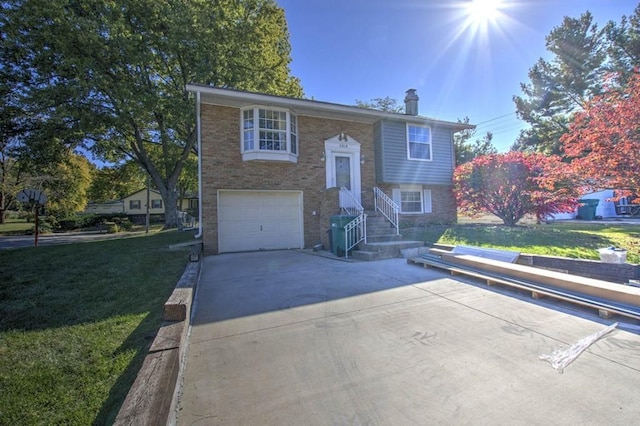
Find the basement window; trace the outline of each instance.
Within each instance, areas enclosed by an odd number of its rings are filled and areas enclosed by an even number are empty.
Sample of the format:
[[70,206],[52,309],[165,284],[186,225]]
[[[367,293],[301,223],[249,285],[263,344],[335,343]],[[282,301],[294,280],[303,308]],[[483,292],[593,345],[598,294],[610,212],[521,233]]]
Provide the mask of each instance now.
[[416,214],[431,213],[432,211],[431,190],[422,188],[421,186],[407,185],[400,188],[394,189],[392,193],[394,202],[400,207],[400,214]]

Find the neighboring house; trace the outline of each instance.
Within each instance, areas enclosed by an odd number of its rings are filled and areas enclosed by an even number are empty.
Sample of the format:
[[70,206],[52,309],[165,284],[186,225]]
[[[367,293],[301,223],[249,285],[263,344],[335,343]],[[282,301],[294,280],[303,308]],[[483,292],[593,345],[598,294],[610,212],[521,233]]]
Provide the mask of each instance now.
[[114,214],[123,213],[123,202],[120,200],[113,200],[115,201],[101,202],[89,202],[85,209],[82,213],[89,214]]
[[[147,209],[147,189],[145,188],[127,196],[122,199],[123,205],[123,212],[130,216],[146,215]],[[149,213],[152,215],[164,215],[165,211],[163,199],[157,190],[149,189]]]
[[[582,195],[580,199],[597,199],[599,202],[596,208],[595,213],[596,217],[601,218],[609,219],[627,217],[632,213],[635,215],[639,208],[635,208],[630,211],[627,209],[620,209],[619,205],[627,203],[627,196],[617,202],[611,201],[615,196],[615,191],[612,189],[607,189]],[[562,213],[551,215],[549,220],[568,220],[578,218],[578,208],[574,212],[568,213]]]
[[186,212],[195,217],[198,217],[198,193],[186,193],[179,201],[179,210],[185,212]]
[[[358,201],[367,212],[374,212],[374,187],[378,189],[398,204],[401,222],[436,223],[456,222],[456,205],[452,190],[454,163],[453,133],[475,126],[418,116],[418,98],[413,90],[408,90],[405,102],[407,114],[392,113],[318,101],[281,97],[191,84],[186,88],[196,94],[202,175],[202,225],[204,249],[207,254],[242,251],[312,247],[319,243],[329,246],[330,217],[340,213],[346,199]],[[339,194],[341,186],[347,190],[347,197]]]

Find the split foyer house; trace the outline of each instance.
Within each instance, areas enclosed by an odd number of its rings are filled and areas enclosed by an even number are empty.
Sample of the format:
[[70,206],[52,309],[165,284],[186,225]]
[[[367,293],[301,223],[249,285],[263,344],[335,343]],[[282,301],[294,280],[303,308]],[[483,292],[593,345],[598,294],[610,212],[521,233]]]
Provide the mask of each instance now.
[[353,226],[360,236],[366,229],[366,215],[388,221],[388,227],[397,229],[398,222],[440,223],[456,221],[456,205],[452,190],[452,180],[455,163],[453,133],[473,126],[418,116],[418,98],[414,90],[409,90],[405,100],[406,114],[394,113],[304,99],[297,99],[191,84],[186,89],[196,94],[202,198],[202,229],[205,254],[274,249],[309,248],[321,243],[329,247],[331,217],[345,212],[362,219]]

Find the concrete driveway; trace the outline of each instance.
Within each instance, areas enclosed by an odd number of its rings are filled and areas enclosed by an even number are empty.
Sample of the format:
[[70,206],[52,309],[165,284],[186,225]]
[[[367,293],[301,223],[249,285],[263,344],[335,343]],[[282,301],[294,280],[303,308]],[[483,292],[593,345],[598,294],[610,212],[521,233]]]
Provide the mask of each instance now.
[[611,324],[587,312],[496,290],[471,281],[455,279],[441,271],[406,264],[404,259],[351,263],[332,260],[296,251],[279,251],[206,257],[197,294],[182,391],[177,408],[177,425],[365,425],[492,424],[636,424],[640,415],[640,340],[638,324],[625,324],[592,345],[560,374],[538,356],[571,345]]

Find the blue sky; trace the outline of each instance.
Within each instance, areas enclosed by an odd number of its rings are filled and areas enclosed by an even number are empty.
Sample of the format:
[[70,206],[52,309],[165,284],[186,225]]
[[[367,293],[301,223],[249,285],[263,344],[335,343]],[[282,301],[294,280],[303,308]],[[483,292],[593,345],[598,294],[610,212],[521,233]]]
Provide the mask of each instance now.
[[487,20],[470,20],[467,7],[469,1],[425,0],[275,0],[286,12],[292,48],[292,74],[301,79],[306,96],[318,100],[351,105],[356,101],[388,96],[402,102],[406,89],[417,88],[420,115],[451,121],[468,116],[473,124],[478,124],[478,136],[490,130],[494,133],[494,145],[500,151],[508,150],[525,124],[516,118],[512,96],[521,94],[520,83],[529,83],[527,72],[540,57],[549,58],[545,46],[545,36],[567,16],[578,18],[582,12],[589,10],[600,27],[610,20],[619,22],[622,15],[631,15],[639,2],[628,0],[503,0],[496,14]]

